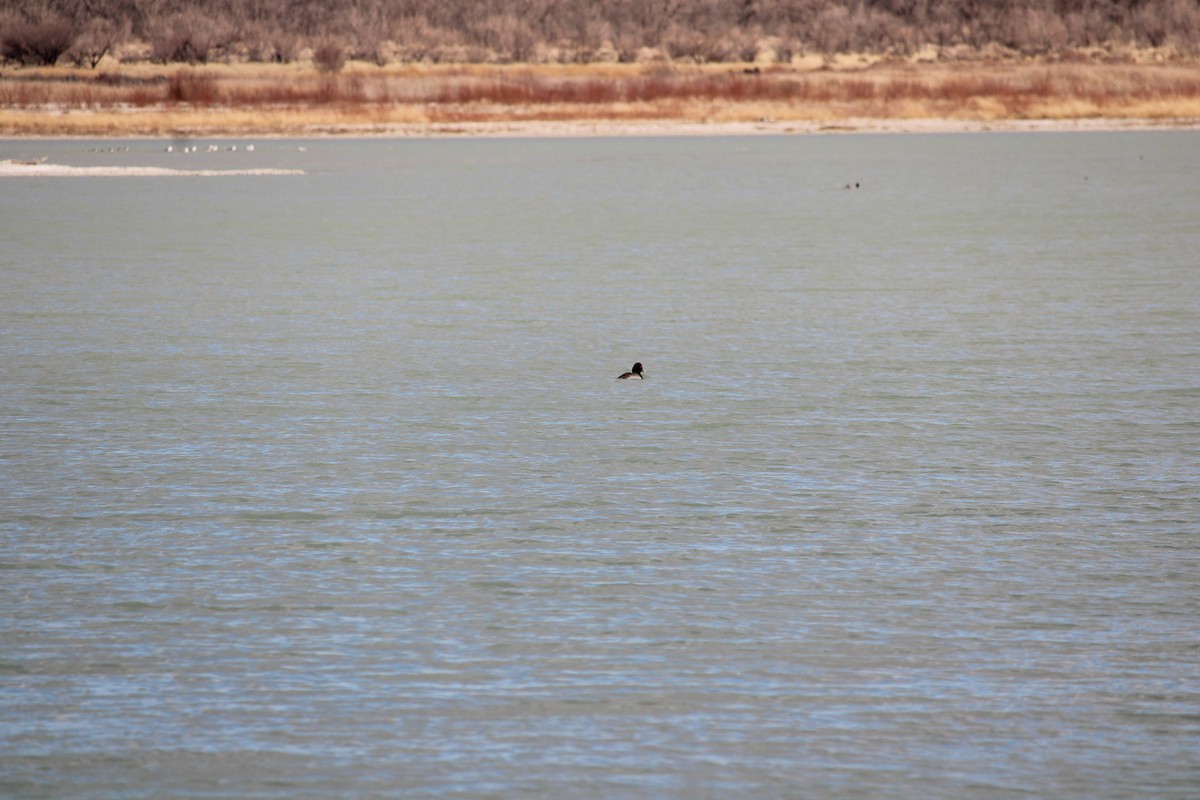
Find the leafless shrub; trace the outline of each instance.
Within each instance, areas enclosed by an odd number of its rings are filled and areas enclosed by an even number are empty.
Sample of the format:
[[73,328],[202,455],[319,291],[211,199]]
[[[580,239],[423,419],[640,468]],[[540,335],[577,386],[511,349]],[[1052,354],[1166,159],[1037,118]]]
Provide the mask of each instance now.
[[512,13],[489,15],[470,25],[469,34],[476,45],[496,53],[501,61],[527,62],[533,53],[536,41],[532,31],[524,20]]
[[251,25],[242,30],[242,41],[247,59],[251,62],[261,63],[273,61],[269,34],[263,25]]
[[372,62],[379,66],[387,65],[391,57],[391,49],[386,43],[391,39],[393,28],[391,6],[379,2],[351,6],[346,15],[346,24],[351,42],[351,58]]
[[36,21],[12,21],[5,28],[0,41],[0,56],[3,60],[16,62],[24,66],[45,65],[54,65],[62,55],[70,49],[77,35],[76,27],[72,21],[62,16],[48,16]]
[[1001,44],[1027,54],[1045,54],[1059,51],[1065,48],[1068,42],[1068,29],[1061,17],[1041,9],[1028,8],[1015,12],[1001,22]]
[[233,37],[233,28],[224,18],[210,17],[195,7],[151,21],[147,27],[147,37],[151,46],[151,60],[160,63],[181,62],[191,64],[206,64],[215,53],[228,48]]
[[848,51],[850,42],[850,10],[843,6],[830,6],[819,14],[811,30],[810,35],[816,48],[827,55]]
[[671,25],[665,33],[662,40],[662,46],[672,60],[690,60],[697,63],[703,63],[710,60],[711,51],[708,38],[698,31],[681,27],[677,25]]
[[1074,47],[1093,47],[1098,46],[1110,40],[1116,31],[1115,27],[1107,15],[1100,9],[1093,6],[1087,6],[1082,9],[1069,12],[1060,17],[1067,32],[1067,39]]
[[635,63],[638,51],[643,45],[643,39],[632,32],[619,32],[614,35],[611,43],[619,61],[623,63]]
[[340,72],[345,65],[346,57],[345,47],[339,42],[331,39],[327,39],[316,46],[313,51],[313,63],[319,71],[330,74]]
[[252,62],[269,63],[291,63],[297,59],[301,46],[301,41],[297,35],[262,23],[256,23],[243,29],[242,36],[247,58]]
[[105,18],[97,18],[88,21],[73,46],[67,53],[74,66],[95,69],[101,60],[123,39],[128,35],[128,28]]
[[296,35],[286,31],[276,31],[270,39],[271,51],[271,60],[276,63],[290,63],[298,59],[301,48],[301,41]]
[[399,23],[393,33],[393,42],[395,57],[400,61],[416,62],[426,59],[437,42],[449,40],[452,36],[446,32],[434,28],[425,16],[417,16]]
[[784,64],[790,63],[794,57],[800,54],[801,50],[796,41],[791,38],[781,38],[776,45],[776,54],[778,62]]
[[370,36],[361,38],[356,37],[349,49],[349,59],[372,63],[380,67],[386,66],[393,59],[393,53],[389,41],[372,34]]
[[604,46],[606,42],[611,43],[613,32],[611,24],[602,18],[590,14],[576,23],[574,28],[564,32],[564,38],[574,43],[580,54],[580,60],[585,61],[591,60],[591,55],[597,52]]
[[919,28],[911,24],[896,19],[889,33],[889,39],[890,43],[889,52],[895,55],[910,56],[919,51],[926,42]]
[[651,47],[673,60],[700,63],[755,59],[756,43],[769,39],[780,62],[804,52],[908,55],[927,47],[977,58],[986,57],[988,50],[1056,58],[1071,48],[1102,48],[1114,54],[1129,46],[1155,46],[1181,53],[1200,53],[1200,3],[1195,0],[789,0],[353,0],[344,4],[321,0],[0,0],[0,23],[2,56],[19,63],[44,63],[65,54],[27,44],[30,38],[53,39],[48,28],[31,29],[51,21],[76,25],[81,39],[69,56],[79,64],[93,66],[105,53],[103,35],[87,41],[89,25],[105,19],[130,32],[127,39],[147,42],[153,61],[196,63],[235,56],[257,61],[290,61],[333,38],[344,44],[347,56],[383,64],[393,59],[473,62],[552,60],[566,62],[616,59],[633,63]]
[[1200,50],[1200,5],[1192,0],[1163,0],[1156,3],[1148,3],[1134,7],[1131,14],[1131,26],[1139,41],[1154,47],[1171,46],[1183,52],[1195,53]]

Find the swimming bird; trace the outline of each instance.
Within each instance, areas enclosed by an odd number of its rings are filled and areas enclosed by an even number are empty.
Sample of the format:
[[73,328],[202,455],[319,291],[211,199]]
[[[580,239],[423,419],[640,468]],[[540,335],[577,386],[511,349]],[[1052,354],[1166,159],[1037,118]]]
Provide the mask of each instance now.
[[631,372],[627,372],[619,376],[618,379],[633,379],[640,380],[644,379],[642,363],[638,362],[633,365]]

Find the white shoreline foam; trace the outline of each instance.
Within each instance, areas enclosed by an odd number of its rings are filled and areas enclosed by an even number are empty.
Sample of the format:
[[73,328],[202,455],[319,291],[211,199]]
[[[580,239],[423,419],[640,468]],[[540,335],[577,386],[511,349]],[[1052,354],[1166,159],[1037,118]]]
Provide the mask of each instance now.
[[212,169],[175,169],[156,167],[138,167],[104,166],[84,167],[43,163],[24,163],[9,161],[0,161],[0,177],[18,177],[22,176],[49,177],[69,177],[90,176],[113,177],[172,177],[185,176],[208,177],[276,175],[304,175],[303,170],[261,168],[220,170]]

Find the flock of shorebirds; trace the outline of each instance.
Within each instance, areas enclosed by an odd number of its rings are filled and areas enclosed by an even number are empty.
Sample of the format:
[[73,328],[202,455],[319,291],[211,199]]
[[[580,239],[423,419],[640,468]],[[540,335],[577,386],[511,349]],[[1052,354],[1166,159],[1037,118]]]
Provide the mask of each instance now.
[[[120,147],[100,148],[94,147],[87,149],[88,153],[107,153],[130,152],[129,146]],[[230,145],[223,148],[213,143],[204,148],[202,152],[217,152],[223,150],[234,152],[239,150],[238,145]],[[192,153],[201,152],[201,147],[197,145],[185,145],[177,150],[183,153]],[[255,152],[255,144],[247,144],[242,149],[247,152]],[[176,146],[167,144],[163,151],[169,153],[176,151]],[[302,146],[299,150],[305,150]]]
[[[199,146],[191,145],[185,145],[180,151],[184,153],[193,153],[201,151]],[[223,148],[216,145],[209,145],[205,148],[205,152],[217,152]],[[223,149],[234,153],[239,149],[237,145],[231,145]],[[252,144],[244,146],[244,150],[248,152],[253,152],[256,147]],[[168,145],[163,152],[174,152],[174,146]]]

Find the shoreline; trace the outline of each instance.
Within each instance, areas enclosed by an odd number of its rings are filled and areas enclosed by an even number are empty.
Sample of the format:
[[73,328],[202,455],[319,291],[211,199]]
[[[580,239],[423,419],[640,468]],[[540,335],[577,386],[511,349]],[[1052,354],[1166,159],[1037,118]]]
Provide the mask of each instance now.
[[[698,122],[683,120],[559,120],[555,121],[495,120],[483,122],[367,124],[361,125],[317,126],[307,130],[281,131],[194,131],[152,135],[135,133],[104,135],[92,133],[0,134],[0,141],[105,141],[128,140],[172,141],[191,140],[358,139],[575,138],[766,136],[1011,133],[1100,133],[1146,131],[1200,131],[1200,118],[1135,118],[1115,117],[1070,119],[1007,119],[985,120],[917,118],[849,118],[825,121],[763,120],[748,122]],[[0,163],[0,175],[17,165]]]
[[[190,135],[138,136],[74,136],[52,135],[22,136],[0,135],[0,147],[5,142],[69,141],[237,141],[366,139],[391,140],[433,140],[617,138],[825,136],[832,135],[930,135],[1039,134],[1200,131],[1200,119],[1105,119],[1073,120],[1001,120],[987,121],[931,119],[845,119],[836,123],[758,122],[699,123],[682,121],[595,121],[485,122],[450,124],[395,125],[385,130],[347,130],[294,133],[260,133],[236,135],[224,131],[210,136]],[[80,166],[52,162],[0,158],[0,178],[71,177],[199,177],[304,175],[304,170],[250,168],[212,169],[118,166]]]
[[[678,120],[639,121],[602,120],[544,121],[498,121],[471,123],[407,124],[389,126],[385,129],[364,131],[342,130],[313,133],[313,138],[515,138],[754,136],[888,134],[1025,133],[1108,132],[1164,130],[1200,130],[1200,119],[1188,118],[1170,120],[1113,118],[1070,120],[991,120],[847,118],[835,121],[694,122]],[[306,138],[282,136],[277,138]]]

